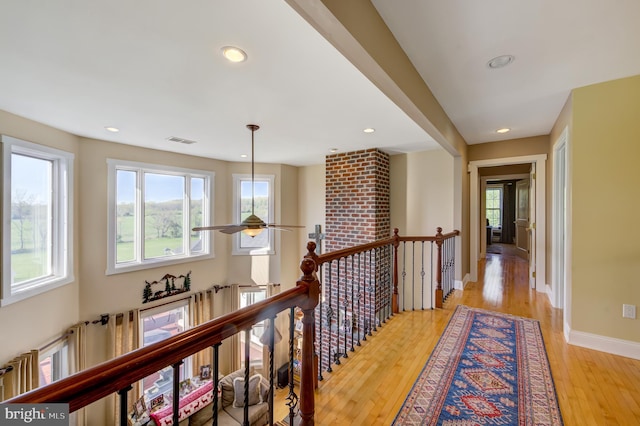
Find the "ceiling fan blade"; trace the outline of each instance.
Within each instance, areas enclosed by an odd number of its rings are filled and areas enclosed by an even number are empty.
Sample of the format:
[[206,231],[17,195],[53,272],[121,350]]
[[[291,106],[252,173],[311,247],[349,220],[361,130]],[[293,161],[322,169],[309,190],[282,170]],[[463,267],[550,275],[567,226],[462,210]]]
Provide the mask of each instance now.
[[271,229],[289,231],[294,230],[289,228],[304,228],[304,226],[292,225],[269,224],[265,226]]
[[232,233],[240,231],[247,226],[240,224],[229,224],[227,225],[208,226],[200,227],[195,227],[191,230],[196,231],[219,230],[222,232],[228,233]]

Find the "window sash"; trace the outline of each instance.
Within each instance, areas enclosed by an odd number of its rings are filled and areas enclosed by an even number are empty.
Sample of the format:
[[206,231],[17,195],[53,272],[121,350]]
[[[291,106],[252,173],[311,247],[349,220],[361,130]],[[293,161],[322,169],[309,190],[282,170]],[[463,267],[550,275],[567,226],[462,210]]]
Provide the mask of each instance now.
[[[109,241],[107,274],[113,274],[177,263],[187,262],[199,258],[213,257],[213,252],[210,232],[192,233],[191,229],[196,226],[207,226],[211,221],[210,203],[214,177],[213,172],[108,159],[109,175]],[[160,187],[164,191],[175,191],[176,197],[172,200],[153,201]],[[125,227],[130,234],[131,242],[123,240]],[[125,190],[124,179],[129,173],[130,188]],[[131,218],[124,218],[118,214],[125,210],[130,212]],[[147,239],[146,236],[154,236],[154,232],[163,237]],[[180,181],[182,185],[168,185]],[[126,208],[125,201],[131,205]],[[199,208],[200,214],[194,214]]]
[[[485,194],[486,216],[490,221],[490,225],[496,227],[501,226],[502,222],[502,203],[503,193],[502,195],[503,188],[500,186],[495,186],[491,187],[487,186]],[[497,216],[496,220],[493,219]]]

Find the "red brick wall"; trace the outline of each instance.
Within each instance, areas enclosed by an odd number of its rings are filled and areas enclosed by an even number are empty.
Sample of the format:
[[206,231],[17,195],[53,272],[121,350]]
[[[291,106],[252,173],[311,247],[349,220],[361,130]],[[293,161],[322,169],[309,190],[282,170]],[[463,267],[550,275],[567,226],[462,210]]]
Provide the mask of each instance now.
[[[380,250],[372,253],[335,261],[323,268],[324,300],[316,311],[316,324],[325,338],[316,342],[316,348],[319,352],[321,373],[332,370],[332,365],[342,363],[338,360],[350,353],[352,348],[361,339],[365,340],[384,318],[384,301],[391,297],[388,290],[389,276],[385,282],[381,277],[389,268],[389,264]],[[389,156],[378,149],[370,149],[326,156],[326,204],[325,247],[328,252],[375,241],[390,236],[390,209]],[[353,330],[345,331],[345,318],[354,320]],[[363,270],[354,269],[356,265]]]
[[390,190],[389,177],[389,155],[377,149],[370,149],[331,155],[326,157],[326,221],[325,230],[327,252],[373,241],[390,236],[390,213],[389,194]]

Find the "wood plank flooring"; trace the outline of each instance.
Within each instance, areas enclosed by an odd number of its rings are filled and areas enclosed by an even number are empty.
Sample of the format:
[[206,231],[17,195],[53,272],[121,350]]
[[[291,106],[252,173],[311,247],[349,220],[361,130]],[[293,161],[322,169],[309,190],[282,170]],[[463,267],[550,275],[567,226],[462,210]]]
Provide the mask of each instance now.
[[[460,304],[539,319],[565,425],[640,425],[640,361],[573,346],[565,343],[562,331],[562,311],[551,307],[546,296],[528,288],[526,262],[515,256],[489,254],[479,265],[479,282],[468,284],[464,292],[456,291],[447,301],[443,310],[407,311],[396,315],[375,333],[375,337],[369,340],[331,373],[325,373],[316,395],[315,423],[319,425],[390,425],[437,342],[456,306]],[[281,404],[289,391],[277,389],[274,419],[279,420],[287,415],[287,408]]]

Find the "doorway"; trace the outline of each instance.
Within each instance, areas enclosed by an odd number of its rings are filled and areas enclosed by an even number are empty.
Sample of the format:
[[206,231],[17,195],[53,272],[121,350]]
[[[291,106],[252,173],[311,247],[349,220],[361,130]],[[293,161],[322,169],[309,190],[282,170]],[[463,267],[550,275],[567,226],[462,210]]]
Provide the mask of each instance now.
[[486,160],[469,161],[468,169],[470,176],[470,279],[476,282],[478,278],[478,262],[481,252],[482,243],[485,233],[485,223],[480,221],[481,213],[481,177],[479,173],[479,168],[515,164],[531,163],[535,171],[530,196],[530,210],[534,219],[533,223],[530,227],[532,242],[529,271],[529,277],[533,287],[539,292],[547,292],[547,286],[545,282],[546,266],[545,250],[546,240],[545,200],[546,172],[546,154],[515,157],[510,157]]

